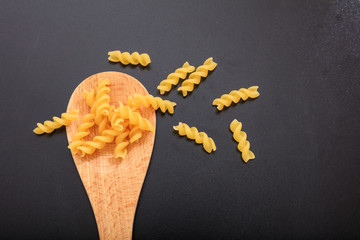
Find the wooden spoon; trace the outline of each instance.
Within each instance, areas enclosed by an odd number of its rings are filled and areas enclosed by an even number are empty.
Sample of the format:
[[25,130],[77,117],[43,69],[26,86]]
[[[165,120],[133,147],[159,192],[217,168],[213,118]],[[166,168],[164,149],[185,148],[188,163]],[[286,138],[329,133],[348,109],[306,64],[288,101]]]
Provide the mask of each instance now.
[[[150,160],[154,143],[155,134],[147,131],[143,131],[143,135],[139,142],[128,145],[128,152],[125,159],[118,158],[114,159],[114,151],[115,143],[107,144],[102,150],[97,150],[94,154],[84,157],[72,153],[73,158],[78,171],[91,203],[95,216],[98,228],[99,236],[101,240],[122,239],[131,239],[132,235],[134,216],[139,196],[148,167]],[[144,86],[137,80],[129,75],[118,72],[102,72],[89,77],[79,84],[73,93],[69,101],[67,109],[79,109],[79,120],[90,111],[82,94],[84,90],[96,89],[98,78],[109,79],[111,82],[109,95],[111,100],[110,104],[118,105],[119,100],[126,104],[127,97],[137,93],[145,95],[148,93]],[[156,127],[156,118],[154,110],[149,108],[141,108],[140,113]],[[66,128],[68,141],[70,143],[81,120],[70,123]],[[92,139],[95,135],[94,130],[88,139]]]

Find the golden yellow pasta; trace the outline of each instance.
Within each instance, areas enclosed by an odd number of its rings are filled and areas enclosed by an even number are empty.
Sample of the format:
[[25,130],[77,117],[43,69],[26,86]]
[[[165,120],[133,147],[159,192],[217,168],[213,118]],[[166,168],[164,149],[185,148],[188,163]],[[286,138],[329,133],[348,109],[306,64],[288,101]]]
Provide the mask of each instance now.
[[115,106],[111,106],[110,109],[110,111],[108,117],[109,120],[112,128],[118,131],[123,131],[126,126],[124,126],[125,122],[125,119],[121,118],[119,114],[116,114],[116,112],[114,112]]
[[140,128],[138,127],[140,126],[134,126],[130,125],[130,130],[129,134],[130,142],[131,143],[138,141],[142,136],[142,132]]
[[142,117],[140,113],[133,111],[131,107],[127,106],[124,106],[122,102],[119,102],[119,106],[118,108],[114,110],[115,114],[118,114],[120,118],[127,119],[129,119],[130,124],[139,126],[139,128],[143,130],[147,130],[153,132],[155,132],[155,127],[150,123],[148,119]]
[[[151,107],[156,110],[160,108],[160,109],[164,114],[167,110],[170,114],[173,114],[174,110],[174,106],[176,106],[176,104],[177,103],[166,100],[163,100],[163,99],[159,97],[155,97],[151,95],[145,95],[145,96],[138,94],[134,94],[133,97],[133,101],[131,104],[131,106],[138,107],[141,105],[142,105],[146,107],[152,106]],[[131,96],[130,99],[132,99]]]
[[125,158],[127,154],[127,148],[126,148],[129,144],[129,140],[126,138],[129,136],[129,132],[130,131],[126,130],[122,132],[116,137],[115,142],[116,145],[114,150],[114,154],[115,158]]
[[92,103],[91,106],[90,113],[95,114],[95,122],[98,127],[99,134],[101,134],[104,130],[108,128],[108,119],[107,115],[109,114],[110,106],[109,101],[110,103],[110,96],[107,94],[110,92],[110,88],[107,86],[111,84],[109,79],[99,79],[98,81],[98,85],[95,98],[91,97],[94,99],[88,101],[91,95],[92,91],[88,94],[84,91],[84,95],[87,101],[88,102]]
[[194,71],[195,69],[195,67],[190,65],[188,62],[185,62],[181,68],[176,69],[174,73],[170,73],[165,80],[161,81],[158,87],[156,88],[160,90],[160,94],[165,94],[165,93],[170,91],[173,85],[177,85],[179,81],[179,79],[185,79],[188,73],[190,73]]
[[32,131],[37,134],[50,133],[54,131],[54,130],[59,128],[62,126],[70,125],[71,121],[78,120],[78,110],[72,110],[68,113],[63,113],[61,114],[61,118],[57,117],[53,117],[53,121],[48,121],[50,120],[45,121],[43,124],[39,123],[37,123],[37,127]]
[[95,115],[93,114],[86,114],[83,118],[81,124],[78,126],[77,131],[73,137],[71,144],[69,144],[68,148],[72,150],[75,153],[77,153],[78,149],[78,147],[82,145],[85,141],[84,138],[90,134],[90,128],[95,124],[94,121]]
[[216,146],[212,138],[208,137],[208,135],[204,132],[199,132],[196,127],[191,127],[191,128],[186,124],[181,122],[180,121],[178,126],[173,126],[174,130],[178,131],[179,135],[183,136],[185,135],[190,139],[195,140],[196,143],[201,144],[202,144],[206,152],[211,153],[211,152],[216,150]]
[[120,62],[125,65],[131,64],[136,65],[141,64],[142,66],[146,66],[151,63],[151,60],[148,54],[146,53],[140,54],[137,52],[135,52],[131,54],[129,52],[125,52],[121,53],[121,51],[117,50],[116,51],[112,51],[108,52],[109,57],[108,59],[112,62]]
[[92,107],[95,102],[96,98],[95,100],[95,90],[93,89],[91,89],[90,92],[86,91],[83,92],[83,95],[86,100],[87,105],[90,107]]
[[102,149],[108,143],[109,143],[113,142],[114,138],[120,134],[120,132],[113,129],[105,129],[100,136],[95,136],[91,141],[87,141],[77,148],[82,152],[82,156],[84,156],[87,154],[92,154],[98,149]]
[[238,147],[237,147],[240,152],[242,152],[242,158],[245,163],[247,163],[249,159],[254,159],[255,157],[254,153],[251,151],[250,150],[250,144],[248,140],[247,139],[247,135],[245,132],[241,131],[242,127],[242,123],[235,119],[231,122],[230,127],[230,129],[233,133],[233,137],[238,143]]
[[203,65],[199,66],[196,70],[196,71],[190,74],[189,78],[182,82],[181,88],[180,86],[178,89],[178,91],[182,91],[182,93],[184,97],[187,96],[187,93],[192,91],[194,90],[194,86],[195,84],[199,85],[202,77],[207,77],[209,71],[213,71],[216,68],[217,64],[218,63],[213,62],[213,58],[211,57],[206,60]]
[[252,86],[247,89],[243,88],[241,88],[238,90],[234,90],[232,91],[228,94],[223,94],[220,98],[216,98],[213,102],[212,105],[217,106],[217,108],[220,112],[222,110],[224,106],[228,107],[230,106],[232,102],[237,103],[242,99],[244,101],[248,99],[249,98],[256,98],[260,95],[258,91],[257,92],[258,86]]

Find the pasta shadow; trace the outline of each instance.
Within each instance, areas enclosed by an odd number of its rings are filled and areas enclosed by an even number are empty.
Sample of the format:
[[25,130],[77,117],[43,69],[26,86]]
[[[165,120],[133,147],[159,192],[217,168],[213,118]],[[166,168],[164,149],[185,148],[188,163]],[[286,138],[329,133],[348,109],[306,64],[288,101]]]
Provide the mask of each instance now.
[[150,64],[146,66],[142,66],[141,64],[135,65],[130,64],[126,65],[123,64],[118,62],[112,62],[110,61],[108,62],[112,65],[119,65],[123,68],[125,69],[128,68],[134,69],[136,68],[140,68],[142,70],[151,70],[151,62]]

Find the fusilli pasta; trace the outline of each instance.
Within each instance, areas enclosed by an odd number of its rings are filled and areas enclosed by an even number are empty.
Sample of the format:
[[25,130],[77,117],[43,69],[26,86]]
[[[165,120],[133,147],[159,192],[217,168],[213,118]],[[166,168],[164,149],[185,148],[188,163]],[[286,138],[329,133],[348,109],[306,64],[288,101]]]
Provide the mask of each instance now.
[[167,110],[170,114],[173,114],[174,110],[174,106],[176,106],[176,104],[177,103],[166,100],[163,100],[163,99],[159,97],[155,97],[149,94],[144,96],[139,94],[134,94],[133,99],[133,103],[132,101],[131,106],[138,107],[141,105],[142,105],[146,107],[152,106],[151,107],[156,110],[160,108],[160,109],[164,114]]
[[258,86],[252,86],[247,89],[243,88],[241,88],[238,90],[234,90],[232,91],[228,94],[223,94],[220,98],[216,98],[213,102],[212,105],[217,106],[217,108],[220,112],[222,110],[224,106],[228,107],[230,106],[232,102],[237,103],[242,99],[244,101],[248,99],[249,98],[256,98],[260,95],[258,91],[257,92]]
[[91,141],[87,141],[77,148],[82,152],[82,156],[84,156],[87,154],[92,154],[98,149],[102,149],[107,143],[111,143],[114,139],[114,138],[120,134],[121,133],[113,129],[105,129],[100,136],[95,136]]
[[109,57],[108,59],[112,62],[120,62],[125,65],[131,64],[136,65],[141,64],[142,66],[146,66],[151,63],[151,60],[148,54],[146,53],[140,54],[137,52],[133,52],[130,56],[130,53],[129,52],[125,52],[121,53],[121,51],[117,51],[119,50],[115,51],[112,51],[108,52]]
[[170,91],[172,87],[172,85],[177,85],[180,79],[185,79],[188,73],[190,73],[194,71],[195,69],[195,67],[190,65],[188,62],[185,62],[182,67],[175,70],[175,72],[169,74],[165,80],[161,81],[158,87],[156,88],[160,90],[160,94],[165,94],[165,93]]
[[230,127],[230,129],[233,133],[233,138],[238,142],[238,146],[237,147],[240,152],[242,152],[242,158],[245,163],[247,163],[249,159],[254,159],[255,157],[254,153],[251,151],[250,150],[250,144],[248,140],[247,139],[247,135],[245,132],[241,131],[242,127],[242,123],[235,119],[231,122]]
[[208,137],[208,135],[204,132],[199,132],[196,127],[191,127],[191,128],[186,124],[181,122],[180,121],[178,126],[173,126],[174,130],[178,131],[179,135],[183,136],[185,135],[190,139],[195,140],[195,142],[199,144],[203,144],[203,148],[204,148],[206,152],[211,153],[211,152],[216,150],[216,146],[212,138]]
[[90,128],[95,124],[94,121],[95,115],[93,114],[87,114],[83,117],[82,122],[79,126],[78,125],[77,131],[73,137],[71,144],[69,144],[68,148],[72,150],[75,153],[77,153],[78,149],[78,147],[82,145],[85,141],[84,138],[90,134]]
[[32,131],[36,134],[50,133],[59,128],[62,126],[64,126],[69,125],[71,121],[78,120],[78,110],[72,110],[68,113],[63,113],[61,114],[61,118],[57,117],[53,117],[53,121],[48,121],[50,120],[45,121],[43,124],[39,123],[37,123],[37,127]]
[[134,111],[128,106],[124,106],[123,103],[119,102],[119,106],[118,108],[114,110],[115,114],[119,114],[119,117],[125,119],[129,119],[130,124],[139,126],[139,128],[143,130],[147,130],[153,132],[155,132],[155,127],[150,123],[148,119],[142,117],[140,113]]
[[130,124],[130,130],[129,134],[130,142],[131,143],[138,141],[142,136],[142,132],[140,128],[138,127],[140,126],[131,126]]
[[116,145],[114,151],[115,158],[125,158],[127,154],[127,148],[126,148],[129,144],[129,140],[127,139],[129,135],[129,131],[127,130],[126,130],[122,132],[116,137],[115,142]]
[[182,82],[181,88],[180,86],[178,89],[178,91],[182,91],[182,93],[184,97],[187,96],[187,93],[192,91],[194,90],[194,86],[195,84],[199,85],[202,77],[207,77],[209,71],[213,71],[216,68],[217,64],[218,63],[213,62],[213,58],[211,57],[206,60],[203,65],[199,66],[196,70],[196,71],[190,74],[189,78]]

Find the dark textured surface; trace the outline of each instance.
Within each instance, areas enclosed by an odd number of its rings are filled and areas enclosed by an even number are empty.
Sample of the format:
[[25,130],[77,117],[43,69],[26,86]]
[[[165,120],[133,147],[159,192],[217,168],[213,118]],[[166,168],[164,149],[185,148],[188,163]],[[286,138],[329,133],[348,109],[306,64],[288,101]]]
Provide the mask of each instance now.
[[[142,1],[0,1],[0,103],[1,116],[0,207],[0,239],[98,239],[96,224],[89,201],[68,150],[65,129],[48,136],[37,136],[31,132],[36,122],[45,120],[64,111],[71,93],[82,80],[95,73],[105,71],[120,71],[130,74],[142,82],[151,94],[158,94],[156,87],[168,74],[187,61],[196,66],[212,55],[219,66],[191,95],[184,99],[174,90],[166,97],[178,103],[173,116],[157,114],[157,129],[154,150],[148,173],[139,202],[134,225],[134,239],[360,239],[360,127],[359,90],[360,86],[360,5],[358,1],[250,1]],[[234,89],[259,84],[260,98],[233,106],[219,114],[211,104],[213,99]],[[204,152],[201,146],[177,136],[171,129],[180,120],[196,127],[214,137],[218,150],[210,155]],[[116,49],[149,53],[152,59],[151,68],[127,67],[107,62],[106,52]],[[256,158],[247,164],[243,163],[228,128],[234,118],[242,121]]]

